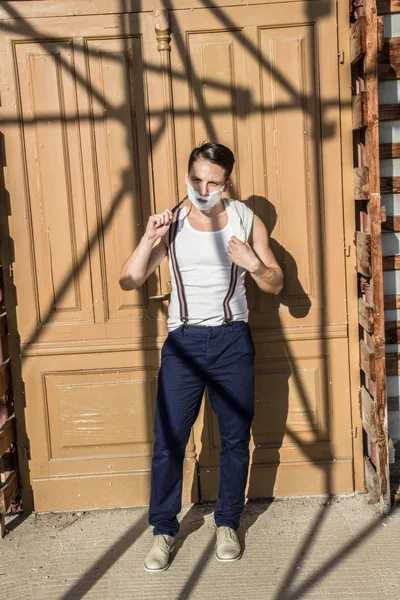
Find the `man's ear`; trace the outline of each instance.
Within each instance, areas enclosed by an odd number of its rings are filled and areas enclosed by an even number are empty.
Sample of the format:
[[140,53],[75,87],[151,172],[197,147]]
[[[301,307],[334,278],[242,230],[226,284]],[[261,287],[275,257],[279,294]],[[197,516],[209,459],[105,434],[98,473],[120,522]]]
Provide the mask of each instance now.
[[185,184],[188,185],[189,181],[189,176],[187,171],[185,174]]
[[225,183],[223,190],[224,192],[227,191],[231,184],[231,179],[227,179],[227,181]]

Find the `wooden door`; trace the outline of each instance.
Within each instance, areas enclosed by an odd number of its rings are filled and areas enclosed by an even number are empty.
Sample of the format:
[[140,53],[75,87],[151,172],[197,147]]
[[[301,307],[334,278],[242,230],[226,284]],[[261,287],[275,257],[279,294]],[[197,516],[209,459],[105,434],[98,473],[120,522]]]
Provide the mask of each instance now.
[[[118,283],[120,267],[140,239],[149,214],[174,203],[167,191],[155,198],[151,174],[153,167],[150,146],[160,152],[165,141],[150,140],[149,115],[160,120],[162,115],[151,112],[156,103],[148,88],[159,98],[161,65],[151,13],[126,15],[94,15],[58,18],[32,18],[8,23],[2,38],[2,112],[5,138],[6,184],[10,199],[9,229],[15,252],[14,279],[17,301],[17,324],[21,345],[21,372],[24,386],[17,401],[26,423],[30,478],[25,484],[25,507],[33,506],[27,491],[31,485],[35,510],[57,510],[147,504],[149,497],[153,415],[160,346],[165,334],[165,318],[158,303],[148,298],[161,292],[155,276],[138,291],[122,292]],[[144,61],[152,65],[147,73]]]
[[[149,496],[153,413],[160,348],[167,330],[161,303],[149,298],[166,292],[167,265],[139,291],[121,293],[118,283],[119,268],[140,237],[149,214],[174,205],[185,193],[183,177],[190,149],[207,138],[231,145],[238,159],[231,196],[248,200],[272,231],[273,249],[285,270],[285,290],[279,298],[265,296],[249,283],[248,292],[256,350],[256,411],[249,496],[263,496],[351,491],[353,486],[341,176],[335,13],[322,13],[310,2],[264,4],[203,10],[193,1],[193,10],[170,11],[171,45],[164,21],[159,23],[157,42],[151,13],[120,14],[115,0],[109,6],[116,14],[95,15],[93,2],[81,3],[82,16],[42,17],[37,6],[30,17],[8,23],[2,36],[1,89],[7,189],[10,199],[9,230],[13,245],[14,274],[22,383],[16,396],[21,424],[25,419],[30,478],[24,481],[25,507],[40,511],[147,504]],[[202,499],[217,497],[219,443],[215,418],[206,406],[199,419],[186,454],[184,502],[197,499],[196,456],[198,461]],[[69,10],[52,6],[52,14]],[[21,375],[14,359],[14,376]],[[27,497],[31,485],[33,502]]]
[[[171,14],[172,44],[171,58],[178,168],[184,169],[191,148],[207,139],[224,143],[233,149],[237,159],[230,196],[247,200],[270,229],[273,249],[284,270],[286,286],[279,297],[265,296],[249,280],[248,291],[251,323],[256,347],[256,409],[253,427],[253,452],[248,494],[254,497],[353,491],[353,476],[348,351],[340,145],[337,30],[336,15],[308,2],[281,3],[176,12]],[[219,477],[219,443],[216,419],[207,403],[195,428],[195,441],[199,464],[201,499],[216,499]]]

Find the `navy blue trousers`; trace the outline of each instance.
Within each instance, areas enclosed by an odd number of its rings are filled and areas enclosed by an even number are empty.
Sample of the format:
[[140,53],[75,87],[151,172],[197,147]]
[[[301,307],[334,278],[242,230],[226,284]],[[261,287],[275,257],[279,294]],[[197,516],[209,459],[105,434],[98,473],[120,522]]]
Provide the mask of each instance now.
[[228,326],[208,327],[194,326],[180,327],[169,334],[163,346],[159,376],[154,431],[155,438],[152,465],[152,485],[150,502],[149,521],[154,527],[154,534],[177,535],[179,528],[177,514],[181,511],[183,460],[191,429],[198,415],[204,390],[206,386],[211,405],[217,416],[221,442],[219,493],[214,515],[217,526],[227,526],[237,530],[245,500],[245,489],[248,475],[250,430],[254,412],[254,348],[248,323],[237,321]]

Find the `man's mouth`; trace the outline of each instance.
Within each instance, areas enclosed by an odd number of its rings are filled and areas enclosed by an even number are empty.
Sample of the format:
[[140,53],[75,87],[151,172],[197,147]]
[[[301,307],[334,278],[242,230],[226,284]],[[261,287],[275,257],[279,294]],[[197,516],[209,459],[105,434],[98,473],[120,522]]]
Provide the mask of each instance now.
[[203,204],[207,204],[208,203],[208,199],[203,198],[199,197],[198,200],[199,202]]

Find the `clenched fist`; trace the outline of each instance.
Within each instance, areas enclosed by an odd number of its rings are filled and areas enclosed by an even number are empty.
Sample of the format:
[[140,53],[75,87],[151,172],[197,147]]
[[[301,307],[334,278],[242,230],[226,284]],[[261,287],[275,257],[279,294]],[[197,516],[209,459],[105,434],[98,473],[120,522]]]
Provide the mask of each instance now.
[[150,216],[147,224],[144,236],[150,241],[154,242],[161,237],[168,231],[171,224],[173,218],[173,214],[171,210],[167,209],[162,213],[156,215]]
[[259,261],[248,243],[243,243],[236,237],[234,235],[228,243],[227,254],[232,261],[238,266],[243,268],[250,272],[258,265]]

